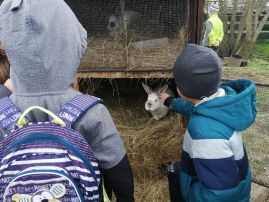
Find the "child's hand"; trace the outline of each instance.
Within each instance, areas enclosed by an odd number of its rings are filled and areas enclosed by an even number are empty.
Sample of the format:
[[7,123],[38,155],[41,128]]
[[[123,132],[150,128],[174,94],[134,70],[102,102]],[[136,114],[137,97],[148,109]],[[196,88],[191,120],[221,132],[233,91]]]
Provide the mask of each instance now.
[[166,99],[167,98],[170,96],[166,93],[161,93],[160,92],[159,97],[162,103],[163,103]]
[[12,93],[13,91],[13,86],[11,80],[12,79],[7,79],[5,83],[4,84]]

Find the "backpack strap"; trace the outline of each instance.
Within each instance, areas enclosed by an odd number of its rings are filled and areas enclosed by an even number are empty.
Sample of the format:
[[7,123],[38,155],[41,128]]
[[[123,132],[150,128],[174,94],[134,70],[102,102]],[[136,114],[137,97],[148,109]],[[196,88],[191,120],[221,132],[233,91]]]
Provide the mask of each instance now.
[[91,108],[97,104],[99,103],[103,103],[104,102],[100,99],[96,97],[88,95],[82,94],[80,94],[65,104],[57,114],[58,118],[59,117],[66,123],[67,127],[72,127],[73,124],[84,114]]
[[[18,120],[22,114],[22,113],[17,107],[9,98],[10,97],[5,97],[0,99],[0,127],[8,133],[9,132],[13,130],[17,125]],[[29,121],[26,117],[26,122],[28,123]]]

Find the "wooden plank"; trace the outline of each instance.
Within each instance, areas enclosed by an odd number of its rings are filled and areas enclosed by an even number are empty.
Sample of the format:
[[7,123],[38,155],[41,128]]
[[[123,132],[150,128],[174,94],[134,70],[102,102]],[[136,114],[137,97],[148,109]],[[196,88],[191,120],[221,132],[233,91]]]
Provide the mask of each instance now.
[[263,28],[264,31],[269,31],[269,21]]
[[196,20],[197,22],[197,33],[196,44],[200,44],[201,41],[203,36],[202,29],[203,31],[204,19],[204,12],[205,4],[205,0],[199,0],[197,1],[198,7]]
[[258,38],[258,40],[264,40],[269,39],[269,32],[268,31],[266,32],[261,32]]
[[[235,31],[238,30],[238,29],[240,22],[241,15],[238,15],[234,24],[235,26]],[[269,19],[268,19],[263,28],[262,31],[268,31],[269,29]],[[230,27],[230,23],[231,25],[230,19],[231,21],[230,16],[229,18],[228,16],[228,23],[227,21],[228,29],[229,31]],[[262,14],[261,16],[260,14],[259,20],[261,20],[264,14]],[[229,14],[227,15],[229,16]]]
[[196,38],[197,30],[196,18],[197,14],[197,1],[195,0],[189,0],[189,5],[188,3],[189,8],[188,11],[189,9],[188,13],[189,11],[188,20],[188,30],[192,30],[189,33],[189,42],[194,43],[196,43],[197,37]]
[[111,70],[103,69],[85,69],[81,70],[81,68],[76,75],[78,79],[83,78],[109,78],[113,79],[118,78],[131,78],[129,79],[136,78],[136,79],[143,78],[173,78],[173,73],[172,69],[164,69],[144,70],[135,70],[115,69]]

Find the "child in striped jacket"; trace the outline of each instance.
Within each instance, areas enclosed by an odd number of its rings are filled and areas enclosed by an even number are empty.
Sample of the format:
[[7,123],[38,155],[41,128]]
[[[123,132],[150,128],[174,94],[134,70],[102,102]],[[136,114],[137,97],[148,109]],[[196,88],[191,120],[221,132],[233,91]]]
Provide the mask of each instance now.
[[174,66],[174,77],[180,98],[175,99],[164,93],[160,96],[164,103],[172,109],[177,112],[188,117],[188,123],[184,138],[181,164],[180,179],[180,188],[183,199],[187,202],[248,202],[250,198],[251,180],[251,174],[247,154],[242,141],[242,131],[246,129],[254,122],[256,115],[256,92],[254,83],[249,80],[238,80],[220,84],[221,74],[221,63],[216,53],[210,48],[189,44],[184,49],[182,53],[178,58]]
[[[62,107],[71,100],[82,94],[72,88],[72,84],[75,78],[77,70],[80,64],[80,60],[87,47],[87,33],[65,1],[61,0],[6,0],[1,3],[0,10],[0,40],[10,63],[10,75],[14,90],[9,98],[17,106],[20,111],[24,111],[30,107],[36,105],[45,108],[55,114],[59,112]],[[112,190],[116,197],[117,201],[126,201],[130,202],[134,201],[134,191],[132,171],[130,165],[124,145],[112,119],[110,114],[105,105],[99,103],[83,114],[79,118],[71,127],[84,137],[91,148],[96,159],[104,181],[107,190]],[[50,117],[46,114],[36,110],[32,110],[27,116],[30,122],[43,122],[50,121]],[[4,137],[5,131],[0,127],[0,142]]]

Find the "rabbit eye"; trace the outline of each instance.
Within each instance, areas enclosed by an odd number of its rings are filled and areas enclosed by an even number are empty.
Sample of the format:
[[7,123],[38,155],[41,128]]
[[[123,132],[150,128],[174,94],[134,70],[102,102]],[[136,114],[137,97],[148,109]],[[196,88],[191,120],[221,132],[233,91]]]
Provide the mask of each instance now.
[[157,102],[157,99],[155,99],[155,102]]

